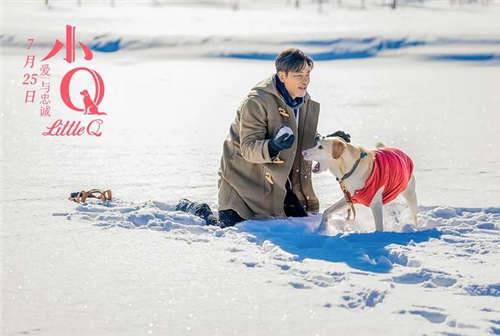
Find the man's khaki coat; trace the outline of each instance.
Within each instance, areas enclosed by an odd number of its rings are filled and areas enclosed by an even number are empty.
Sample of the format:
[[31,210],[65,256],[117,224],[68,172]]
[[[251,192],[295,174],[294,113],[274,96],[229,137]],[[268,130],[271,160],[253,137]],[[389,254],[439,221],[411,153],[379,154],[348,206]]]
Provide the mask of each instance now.
[[[304,99],[304,103],[300,109],[298,131],[293,109],[287,105],[276,87],[275,77],[273,76],[256,85],[249,93],[238,109],[235,119],[231,125],[228,137],[224,142],[218,182],[218,200],[219,210],[233,209],[243,218],[285,217],[284,202],[286,192],[285,184],[290,174],[292,189],[308,212],[319,212],[319,202],[313,190],[311,178],[311,162],[304,161],[301,151],[314,146],[320,105],[311,99],[307,93]],[[295,136],[295,140],[291,149],[281,150],[276,160],[271,159],[268,149],[268,142],[278,131],[282,124],[291,128]]]

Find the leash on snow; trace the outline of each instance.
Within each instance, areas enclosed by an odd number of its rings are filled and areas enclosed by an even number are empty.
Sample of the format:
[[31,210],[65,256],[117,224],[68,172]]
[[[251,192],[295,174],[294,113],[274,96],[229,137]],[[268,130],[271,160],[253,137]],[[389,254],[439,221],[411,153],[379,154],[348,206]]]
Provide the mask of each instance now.
[[75,202],[80,203],[84,203],[87,199],[88,198],[94,198],[99,199],[103,202],[104,202],[112,200],[112,194],[111,190],[108,190],[102,191],[98,189],[90,189],[92,190],[85,191],[83,190],[79,192],[75,192],[71,193],[68,199]]

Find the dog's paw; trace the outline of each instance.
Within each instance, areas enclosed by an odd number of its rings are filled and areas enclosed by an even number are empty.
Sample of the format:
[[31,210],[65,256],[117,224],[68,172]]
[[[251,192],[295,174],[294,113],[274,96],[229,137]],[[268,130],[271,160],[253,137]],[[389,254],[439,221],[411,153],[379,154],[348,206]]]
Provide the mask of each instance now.
[[324,233],[328,227],[328,222],[327,217],[323,216],[317,229],[316,228],[316,233]]
[[321,225],[317,228],[315,233],[319,234],[323,235],[321,234],[326,234],[328,230],[327,231],[327,226],[323,226]]
[[339,231],[334,224],[333,226],[331,222],[329,222],[322,225],[321,224],[319,228],[318,226],[317,232],[318,234],[323,235],[331,236],[336,235]]

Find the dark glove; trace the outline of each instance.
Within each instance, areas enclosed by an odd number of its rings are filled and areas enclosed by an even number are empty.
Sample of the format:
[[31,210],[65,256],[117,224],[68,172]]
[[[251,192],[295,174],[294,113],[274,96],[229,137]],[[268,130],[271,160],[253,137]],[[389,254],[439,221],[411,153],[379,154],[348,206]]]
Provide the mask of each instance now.
[[351,136],[343,131],[339,130],[334,133],[327,135],[327,137],[338,137],[342,138],[345,142],[350,143],[350,140]]
[[[279,153],[282,150],[292,147],[295,138],[293,134],[286,134],[288,133],[283,134],[278,137],[279,131],[278,131],[277,135],[269,141],[268,145],[270,156],[273,157]],[[280,131],[283,127],[287,127],[283,124],[280,128]]]

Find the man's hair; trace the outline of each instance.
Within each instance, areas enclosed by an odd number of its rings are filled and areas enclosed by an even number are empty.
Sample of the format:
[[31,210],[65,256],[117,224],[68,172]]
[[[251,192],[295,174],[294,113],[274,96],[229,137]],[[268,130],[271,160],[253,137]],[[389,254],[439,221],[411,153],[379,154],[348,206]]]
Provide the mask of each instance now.
[[275,60],[276,72],[282,71],[286,74],[291,71],[294,72],[298,72],[302,70],[305,66],[309,66],[312,70],[313,66],[313,60],[301,50],[294,48],[290,48],[281,52]]

